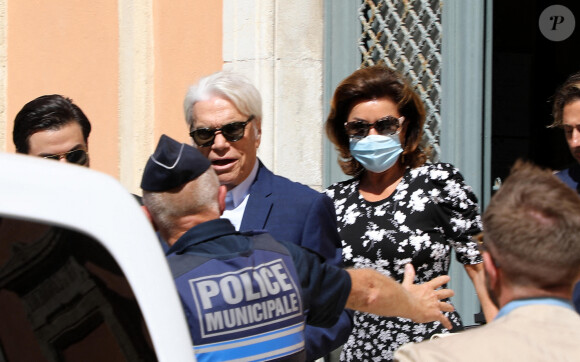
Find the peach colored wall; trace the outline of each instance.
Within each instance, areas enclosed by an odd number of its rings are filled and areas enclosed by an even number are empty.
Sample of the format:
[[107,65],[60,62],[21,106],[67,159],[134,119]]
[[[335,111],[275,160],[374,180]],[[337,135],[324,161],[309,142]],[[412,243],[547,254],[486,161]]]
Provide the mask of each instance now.
[[[132,191],[137,193],[142,161],[147,158],[161,133],[165,133],[184,142],[190,142],[184,120],[182,103],[187,87],[204,75],[222,69],[222,0],[151,0],[142,4],[129,0],[107,0],[92,2],[81,0],[6,0],[6,99],[1,100],[6,109],[5,120],[1,122],[6,133],[5,150],[13,152],[12,136],[13,120],[16,114],[25,103],[43,94],[58,93],[69,97],[84,110],[93,126],[89,142],[91,158],[91,168],[105,172],[121,180]],[[144,151],[128,140],[123,141],[120,127],[126,128],[128,119],[138,130],[153,129]],[[123,64],[127,59],[132,62],[149,62],[153,64],[152,79],[141,82],[130,72],[134,69],[147,73],[147,64]],[[130,98],[143,90],[145,86],[145,94],[151,94],[153,108]],[[152,49],[145,49],[141,43],[135,43],[135,39],[151,39]],[[147,114],[150,107],[154,117],[122,117],[123,114]],[[124,17],[120,16],[120,5],[126,11]],[[127,23],[119,24],[120,19],[126,19]]]
[[185,122],[182,104],[188,86],[196,82],[200,77],[222,69],[222,1],[158,0],[154,3],[155,85],[155,140],[164,133],[182,142],[191,142]]
[[68,0],[32,1],[12,0],[7,2],[7,148],[11,152],[14,148],[11,139],[13,120],[16,114],[25,103],[41,95],[57,93],[70,97],[85,112],[93,127],[89,141],[89,149],[91,156],[91,167],[108,173],[116,177],[118,173],[118,133],[117,129],[118,107],[118,35],[117,0],[89,2],[82,0]]

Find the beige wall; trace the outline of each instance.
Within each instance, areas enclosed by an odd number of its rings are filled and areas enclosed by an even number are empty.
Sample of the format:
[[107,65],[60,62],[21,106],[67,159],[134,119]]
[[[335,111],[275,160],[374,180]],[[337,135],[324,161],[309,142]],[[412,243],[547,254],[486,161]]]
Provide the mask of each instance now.
[[275,172],[318,189],[322,187],[322,145],[325,139],[322,131],[323,11],[322,0],[301,0],[290,2],[269,0],[104,0],[89,4],[83,0],[0,0],[0,150],[12,151],[12,120],[24,103],[42,94],[58,93],[71,97],[85,112],[94,126],[90,140],[91,168],[111,174],[133,193],[140,193],[139,185],[143,168],[160,135],[165,133],[183,142],[191,142],[185,126],[182,103],[187,87],[201,77],[226,67],[245,73],[261,91],[264,102],[263,137],[259,152],[261,159]]
[[12,128],[14,116],[25,103],[40,95],[58,93],[72,98],[88,116],[93,127],[89,142],[92,168],[105,172],[119,179],[130,191],[137,192],[142,166],[153,149],[160,134],[165,133],[180,140],[189,142],[181,105],[187,87],[201,76],[222,69],[222,2],[197,0],[110,0],[87,3],[83,0],[0,0],[0,149],[13,153]]
[[224,67],[246,74],[261,92],[263,103],[262,138],[258,154],[261,160],[275,173],[305,184],[315,189],[322,189],[323,156],[322,147],[325,137],[322,131],[324,118],[322,102],[323,88],[323,57],[324,11],[323,0],[298,0],[288,1],[266,0],[224,0],[224,6]]
[[155,135],[157,139],[163,132],[183,142],[191,142],[185,122],[182,104],[187,88],[201,77],[222,69],[222,8],[221,1],[159,0],[155,3],[156,9],[155,13],[164,15],[155,17],[155,65],[156,95],[155,99],[156,111]]
[[94,167],[115,176],[118,162],[118,134],[116,124],[117,115],[118,53],[118,35],[116,1],[100,1],[88,6],[84,0],[14,1],[7,1],[7,75],[6,80],[7,150],[14,151],[11,135],[14,116],[26,102],[41,95],[58,93],[72,98],[83,110],[91,122],[93,127],[89,143],[91,156]]

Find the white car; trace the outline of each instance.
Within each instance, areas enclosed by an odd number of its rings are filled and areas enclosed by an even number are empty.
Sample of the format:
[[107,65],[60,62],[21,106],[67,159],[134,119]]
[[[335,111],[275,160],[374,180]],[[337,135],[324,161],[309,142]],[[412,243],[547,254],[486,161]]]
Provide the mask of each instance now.
[[178,295],[158,239],[136,200],[113,177],[82,167],[29,156],[0,153],[0,361],[195,361],[189,332]]

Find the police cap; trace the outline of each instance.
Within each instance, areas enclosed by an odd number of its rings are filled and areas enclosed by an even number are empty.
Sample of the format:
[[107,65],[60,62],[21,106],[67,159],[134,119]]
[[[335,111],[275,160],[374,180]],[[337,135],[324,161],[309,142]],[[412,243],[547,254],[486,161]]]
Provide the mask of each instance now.
[[206,171],[211,165],[210,161],[205,157],[195,148],[191,146],[177,141],[165,135],[162,135],[155,151],[146,164],[141,183],[141,188],[146,191],[157,192],[161,192],[173,189],[195,179]]

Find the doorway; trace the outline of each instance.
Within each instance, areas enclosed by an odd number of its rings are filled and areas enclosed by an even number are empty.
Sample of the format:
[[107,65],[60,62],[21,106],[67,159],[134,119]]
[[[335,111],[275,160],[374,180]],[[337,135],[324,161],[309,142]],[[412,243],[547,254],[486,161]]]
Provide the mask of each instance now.
[[513,163],[520,158],[531,161],[541,166],[559,170],[567,167],[575,162],[568,149],[562,130],[546,128],[552,123],[551,98],[557,88],[571,74],[580,70],[580,33],[573,23],[580,26],[580,3],[576,0],[529,0],[525,2],[493,1],[492,84],[491,143],[491,176],[490,185],[496,184],[507,176]]

